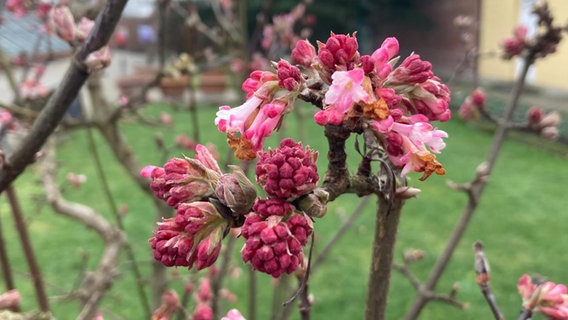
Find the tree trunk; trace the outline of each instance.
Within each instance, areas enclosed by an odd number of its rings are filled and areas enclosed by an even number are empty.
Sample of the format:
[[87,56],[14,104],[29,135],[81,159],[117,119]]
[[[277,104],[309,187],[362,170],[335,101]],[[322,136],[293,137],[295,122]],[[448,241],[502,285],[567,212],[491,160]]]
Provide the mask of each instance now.
[[[395,198],[391,199],[385,194],[379,194],[376,223],[375,228],[375,237],[373,245],[367,298],[366,303],[365,320],[381,320],[385,319],[388,293],[390,280],[391,267],[393,260],[394,250],[401,211],[403,204],[403,200]],[[395,194],[389,194],[390,198]]]

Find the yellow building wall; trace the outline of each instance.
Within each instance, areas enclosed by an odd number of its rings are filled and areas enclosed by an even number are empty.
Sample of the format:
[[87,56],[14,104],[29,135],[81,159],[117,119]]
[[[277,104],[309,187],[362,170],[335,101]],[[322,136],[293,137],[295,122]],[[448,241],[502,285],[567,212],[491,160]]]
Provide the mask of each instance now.
[[[482,0],[482,7],[480,33],[480,52],[501,52],[501,43],[503,39],[512,36],[514,27],[520,24],[520,12],[521,0]],[[537,60],[531,83],[535,86],[568,90],[568,34],[564,32],[564,38],[558,47],[557,52],[542,59]],[[518,62],[514,59],[508,61],[502,59],[498,56],[481,56],[479,60],[479,72],[481,77],[486,79],[510,81],[514,80]],[[548,0],[549,4],[557,25],[564,25],[568,19],[568,0]]]

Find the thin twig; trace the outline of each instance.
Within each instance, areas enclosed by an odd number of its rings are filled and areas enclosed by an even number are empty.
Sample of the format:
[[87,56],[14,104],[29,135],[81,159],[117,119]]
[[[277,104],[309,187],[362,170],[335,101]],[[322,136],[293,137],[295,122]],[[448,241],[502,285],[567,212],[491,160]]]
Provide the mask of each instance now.
[[219,311],[220,291],[223,285],[223,282],[229,270],[230,264],[236,241],[236,238],[230,234],[226,242],[224,250],[222,257],[222,262],[219,271],[216,276],[212,278],[211,285],[212,296],[211,305],[213,310],[213,314],[215,319],[219,318]]
[[0,172],[0,191],[6,190],[9,186],[24,170],[29,164],[33,162],[37,153],[62,119],[78,92],[89,76],[83,64],[89,54],[103,47],[108,41],[121,15],[127,0],[109,0],[98,16],[92,31],[84,44],[73,58],[76,63],[71,63],[63,79],[40,113],[29,132],[15,152],[7,160]]
[[24,253],[31,275],[40,310],[46,314],[50,314],[50,309],[42,278],[41,271],[37,262],[35,254],[33,250],[21,208],[14,189],[13,186],[9,186],[6,190],[6,194],[8,198],[16,227],[17,232],[20,238]]
[[[96,170],[102,185],[105,197],[111,208],[111,211],[119,228],[123,233],[125,230],[123,220],[113,195],[102,164],[94,138],[93,133],[91,128],[87,128],[87,139],[89,144],[89,148],[94,160]],[[145,313],[146,319],[150,319],[151,313],[151,308],[144,287],[144,280],[138,264],[132,247],[128,241],[124,241],[124,248],[127,254],[129,260],[133,262],[131,269],[135,279],[137,291]]]
[[413,285],[415,289],[420,289],[421,283],[420,281],[410,270],[407,263],[400,264],[394,263],[393,263],[392,268],[393,266],[393,269],[398,271],[402,273],[410,282]]
[[[483,193],[487,180],[486,178],[478,180],[471,185],[471,191],[468,203],[464,209],[460,218],[448,240],[445,249],[439,257],[428,278],[424,285],[424,292],[434,291],[437,284],[440,278],[448,264],[452,255],[464,234],[471,219],[477,207],[480,198]],[[519,98],[524,88],[525,81],[529,68],[534,62],[534,56],[529,56],[525,58],[522,71],[513,89],[511,99],[506,109],[502,119],[499,123],[507,123],[511,122],[514,113],[518,105]],[[492,144],[485,160],[484,175],[489,176],[499,155],[508,130],[508,126],[499,125],[495,133]],[[423,291],[419,291],[417,296],[404,318],[407,320],[412,320],[417,319],[422,310],[428,301],[428,299],[423,293]]]
[[483,246],[481,242],[477,241],[474,245],[475,255],[475,263],[474,263],[476,275],[476,280],[496,320],[505,320],[505,318],[500,310],[489,284],[490,279],[489,268],[489,264],[487,259],[483,251]]
[[326,244],[316,257],[312,265],[312,270],[315,271],[320,264],[324,261],[331,250],[335,245],[342,237],[351,226],[354,222],[364,211],[363,209],[367,206],[371,198],[369,195],[360,199],[358,204],[349,217],[345,220],[341,226],[330,240]]
[[112,283],[116,275],[116,269],[120,254],[120,250],[125,240],[123,233],[107,221],[102,215],[91,208],[81,204],[67,201],[62,197],[55,180],[55,156],[54,141],[47,144],[44,157],[42,157],[42,178],[46,197],[55,212],[64,215],[81,223],[87,227],[92,229],[98,233],[105,243],[105,247],[96,270],[87,274],[76,294],[81,301],[83,307],[78,319],[91,319],[95,317],[98,311],[98,305],[105,292],[110,289]]
[[[7,254],[4,238],[3,231],[3,227],[1,221],[1,215],[0,218],[0,266],[1,264],[3,278],[6,285],[6,291],[13,290],[15,289],[10,263]],[[19,312],[19,305],[11,310],[15,312]]]
[[249,293],[248,315],[247,319],[252,320],[257,320],[257,305],[258,297],[257,299],[258,292],[257,287],[257,275],[255,270],[251,267],[248,272],[249,278],[249,286],[248,295]]

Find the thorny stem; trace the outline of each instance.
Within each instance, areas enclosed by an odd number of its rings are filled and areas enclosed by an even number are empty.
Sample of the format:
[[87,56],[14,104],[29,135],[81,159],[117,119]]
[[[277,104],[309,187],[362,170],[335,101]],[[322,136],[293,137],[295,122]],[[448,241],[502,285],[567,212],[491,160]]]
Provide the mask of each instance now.
[[89,54],[103,47],[108,41],[121,15],[127,0],[109,0],[98,16],[92,31],[84,44],[74,57],[74,63],[71,63],[62,81],[44,107],[25,138],[17,149],[7,160],[0,172],[0,191],[6,190],[9,186],[24,170],[34,159],[36,154],[57,126],[65,114],[68,108],[89,76],[83,63]]
[[[442,275],[463,235],[474,213],[485,187],[487,179],[479,179],[471,186],[468,202],[442,253],[437,261],[424,285],[424,292],[433,291]],[[531,54],[525,58],[522,71],[513,89],[511,99],[500,122],[499,123],[491,146],[486,158],[486,176],[490,175],[499,154],[509,128],[508,124],[512,121],[513,115],[517,107],[519,98],[524,88],[525,80],[529,68],[534,62],[534,54]],[[405,317],[406,320],[417,319],[423,308],[430,299],[420,290],[417,296]]]
[[[94,160],[96,169],[104,191],[105,196],[110,206],[118,227],[121,231],[125,232],[125,229],[122,217],[119,212],[118,207],[110,189],[110,187],[104,171],[103,167],[93,135],[92,129],[87,127],[87,136],[89,143],[89,147]],[[129,260],[132,262],[132,272],[136,281],[136,286],[140,301],[142,304],[147,319],[150,319],[151,312],[151,308],[143,285],[144,281],[142,274],[136,261],[135,255],[129,241],[125,241],[123,245]]]
[[37,262],[31,243],[21,208],[15,192],[12,186],[8,186],[6,190],[6,194],[8,198],[16,227],[17,232],[20,238],[27,264],[29,268],[40,310],[47,314],[51,313],[48,300],[45,290],[40,269]]

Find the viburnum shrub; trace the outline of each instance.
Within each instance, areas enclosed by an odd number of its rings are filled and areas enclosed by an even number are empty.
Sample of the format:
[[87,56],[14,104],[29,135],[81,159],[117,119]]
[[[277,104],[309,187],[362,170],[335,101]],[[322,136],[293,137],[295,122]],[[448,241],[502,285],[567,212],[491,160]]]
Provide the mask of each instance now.
[[[226,133],[229,146],[234,150],[237,158],[244,160],[258,159],[256,166],[256,181],[266,194],[257,198],[254,186],[239,169],[233,168],[234,173],[224,174],[205,147],[197,145],[195,158],[173,158],[162,167],[149,166],[142,170],[142,175],[152,180],[150,185],[156,196],[177,210],[175,216],[161,221],[150,240],[155,259],[167,266],[206,267],[214,263],[221,248],[221,239],[233,228],[239,228],[245,243],[241,251],[242,258],[256,270],[278,277],[282,274],[301,270],[300,275],[304,274],[308,265],[305,248],[314,232],[312,219],[324,217],[328,202],[347,192],[361,195],[378,194],[380,210],[387,210],[386,228],[396,230],[402,202],[418,193],[419,189],[406,187],[406,175],[411,172],[423,173],[420,180],[424,180],[434,173],[441,175],[446,171],[434,156],[445,147],[446,132],[437,129],[432,122],[450,120],[450,90],[433,73],[431,64],[414,53],[399,63],[397,38],[388,38],[370,56],[359,53],[356,34],[332,34],[326,41],[317,43],[317,49],[308,40],[298,40],[291,54],[292,62],[283,59],[272,64],[273,70],[254,70],[242,84],[247,100],[239,107],[221,106],[214,121],[219,131]],[[329,164],[321,185],[316,165],[317,151],[288,138],[282,140],[278,148],[265,150],[265,139],[279,129],[287,114],[293,112],[298,99],[308,102],[318,108],[313,122],[325,128],[325,135],[330,146],[328,156]],[[346,164],[345,143],[350,134],[362,135],[365,149],[356,172],[352,174]],[[391,253],[377,268],[386,268],[384,272],[372,271],[374,286],[386,291],[392,257]],[[394,249],[394,233],[387,232],[386,248],[374,251],[376,255],[388,254]],[[378,174],[371,169],[371,162],[381,163]],[[370,298],[377,290],[370,290]]]

